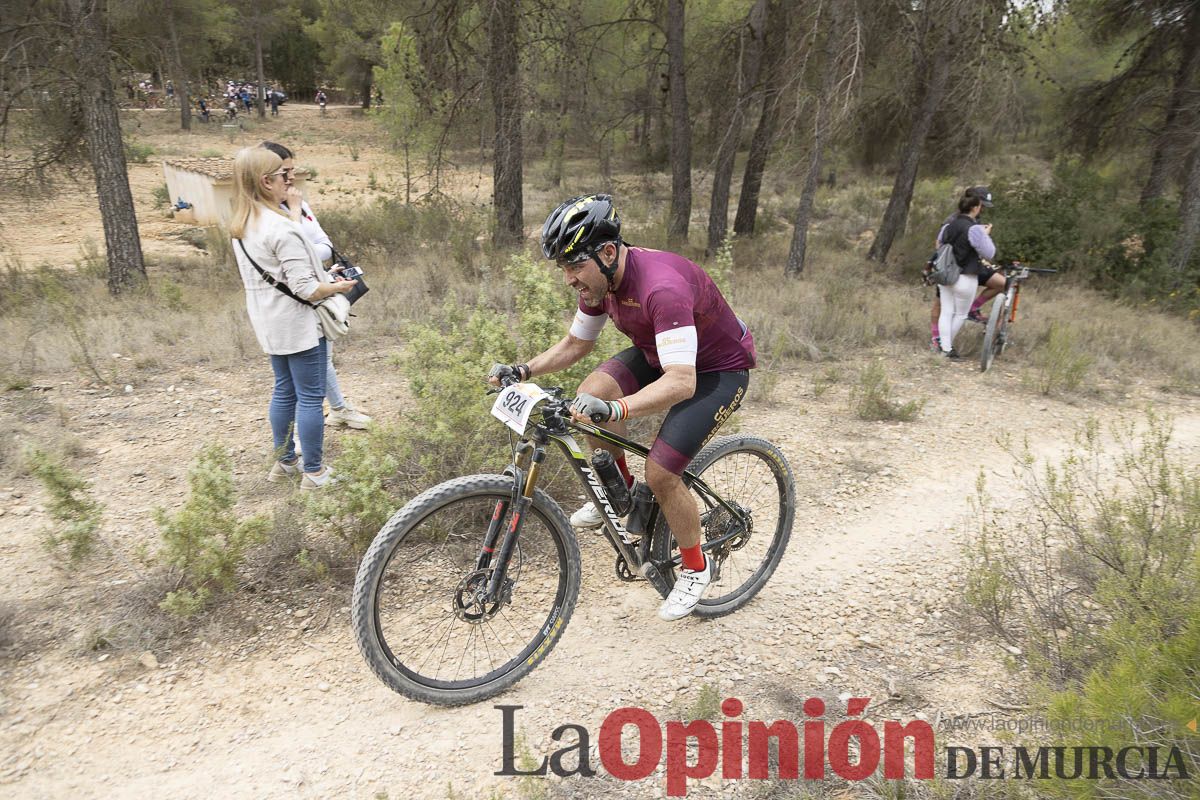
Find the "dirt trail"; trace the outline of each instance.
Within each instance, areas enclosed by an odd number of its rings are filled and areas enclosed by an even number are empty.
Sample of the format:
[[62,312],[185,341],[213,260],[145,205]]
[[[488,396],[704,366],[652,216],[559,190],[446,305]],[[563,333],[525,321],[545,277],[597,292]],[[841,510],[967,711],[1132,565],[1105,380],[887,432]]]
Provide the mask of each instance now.
[[[820,695],[835,709],[844,693],[874,697],[872,717],[905,719],[981,711],[989,700],[1019,704],[1024,686],[1005,670],[1000,648],[960,636],[951,620],[969,498],[982,465],[997,501],[1021,499],[992,431],[981,423],[981,402],[1011,412],[1010,432],[1044,456],[1061,453],[1076,424],[1090,413],[1133,416],[1144,401],[1177,413],[1176,440],[1192,463],[1200,463],[1200,411],[1186,401],[1137,384],[1118,404],[1087,400],[1071,404],[1031,395],[1008,362],[982,378],[971,363],[953,364],[897,346],[888,370],[900,398],[930,398],[918,422],[861,423],[849,411],[846,384],[815,394],[812,367],[782,375],[770,405],[752,394],[738,424],[781,444],[796,471],[798,509],[792,541],[779,570],[752,605],[720,621],[667,624],[656,619],[657,596],[644,584],[620,584],[613,575],[611,550],[599,538],[583,536],[584,584],[575,615],[553,654],[515,689],[491,702],[454,711],[420,706],[390,692],[366,669],[349,633],[348,586],[277,588],[249,597],[168,650],[110,653],[88,649],[112,606],[138,579],[137,566],[104,554],[72,576],[55,569],[40,547],[46,497],[31,480],[0,487],[0,611],[14,609],[13,643],[0,646],[0,795],[7,797],[201,798],[460,797],[523,796],[515,780],[492,775],[501,765],[499,703],[525,706],[516,720],[534,754],[548,753],[551,730],[567,722],[584,725],[596,738],[602,718],[619,705],[642,705],[662,720],[684,717],[705,685],[746,702],[746,719],[800,718],[797,698]],[[0,423],[40,436],[78,436],[83,470],[106,507],[104,538],[118,554],[155,539],[152,510],[182,502],[190,461],[201,444],[215,439],[230,448],[244,505],[269,505],[289,490],[264,481],[268,368],[257,360],[238,371],[163,368],[128,393],[88,387],[69,373],[40,381],[37,388],[0,394]],[[308,195],[318,210],[366,201],[399,185],[398,171],[349,113],[320,121],[312,108],[287,105],[280,119],[246,130],[199,125],[189,136],[170,129],[170,111],[127,116],[137,139],[158,149],[155,158],[129,167],[146,249],[152,255],[196,252],[152,204],[162,156],[232,152],[269,136],[298,148],[300,163],[319,170]],[[78,259],[81,239],[103,240],[87,180],[74,192],[1,209],[0,242],[29,267]],[[381,368],[390,352],[385,343],[356,343],[338,353],[342,387],[381,420],[395,417],[404,376]],[[554,794],[581,798],[662,796],[661,774],[634,785],[598,778],[554,784]],[[694,798],[752,794],[756,785],[709,780],[689,791]],[[487,198],[489,175],[468,170],[457,176],[456,196]],[[889,684],[902,696],[885,703]]]
[[[680,718],[706,684],[746,702],[746,719],[800,718],[794,699],[820,694],[836,705],[839,693],[885,698],[889,680],[904,696],[872,713],[899,719],[980,710],[988,698],[1020,702],[1021,684],[1005,672],[997,646],[965,642],[948,627],[968,499],[983,463],[998,501],[1020,497],[990,430],[965,424],[946,434],[932,420],[953,418],[981,389],[977,371],[909,353],[898,361],[900,395],[931,397],[920,422],[862,423],[849,414],[844,386],[814,398],[807,370],[786,375],[775,390],[778,405],[750,402],[740,416],[741,430],[764,434],[782,445],[797,473],[798,507],[793,539],[779,570],[754,604],[713,622],[662,623],[654,616],[657,600],[646,584],[620,585],[613,576],[611,551],[596,537],[584,536],[584,585],[575,616],[551,657],[513,690],[494,701],[453,711],[422,706],[390,693],[364,667],[348,627],[348,590],[279,590],[240,606],[244,625],[210,626],[145,667],[132,652],[109,657],[79,648],[90,621],[130,575],[116,563],[68,581],[41,556],[36,533],[45,520],[34,485],[6,486],[0,526],[0,558],[7,565],[0,600],[19,608],[18,641],[0,667],[0,791],[11,797],[376,797],[519,796],[515,780],[492,776],[501,764],[501,719],[494,703],[522,705],[517,722],[534,754],[549,753],[549,732],[567,722],[582,724],[596,737],[605,714],[622,705],[643,705],[661,720]],[[189,383],[169,374],[131,396],[90,394],[68,384],[49,391],[92,455],[96,487],[114,515],[104,535],[124,544],[153,536],[149,507],[182,499],[187,463],[199,442],[215,437],[234,448],[241,492],[268,499],[284,490],[261,481],[264,373],[249,367],[237,374],[210,374]],[[1043,455],[1056,455],[1088,408],[1030,396],[1012,375],[988,377],[989,391],[1002,406],[1022,409],[1011,430]],[[383,419],[400,380],[372,368],[370,347],[349,351],[339,367],[343,384]],[[557,785],[563,795],[656,797],[665,791],[661,774],[634,785],[598,778]],[[1193,456],[1200,451],[1200,413],[1178,406],[1177,441]],[[708,779],[690,791],[693,797],[739,796],[754,785]],[[4,411],[37,416],[8,399]]]

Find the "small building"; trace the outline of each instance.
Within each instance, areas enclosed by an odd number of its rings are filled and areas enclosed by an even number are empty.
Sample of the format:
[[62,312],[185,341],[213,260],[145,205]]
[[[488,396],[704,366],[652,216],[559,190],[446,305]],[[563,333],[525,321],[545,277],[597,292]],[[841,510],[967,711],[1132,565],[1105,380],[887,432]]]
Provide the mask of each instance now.
[[[202,225],[227,225],[231,216],[234,193],[233,178],[233,160],[222,158],[181,158],[163,160],[163,170],[171,204],[176,208],[175,219]],[[182,203],[190,207],[179,208]]]
[[[163,160],[162,164],[171,204],[175,208],[174,219],[206,226],[217,225],[227,225],[231,216],[234,196],[233,171],[234,159],[218,158],[180,158]],[[302,188],[307,172],[297,168],[293,178],[294,185]],[[181,202],[187,206],[181,208]]]

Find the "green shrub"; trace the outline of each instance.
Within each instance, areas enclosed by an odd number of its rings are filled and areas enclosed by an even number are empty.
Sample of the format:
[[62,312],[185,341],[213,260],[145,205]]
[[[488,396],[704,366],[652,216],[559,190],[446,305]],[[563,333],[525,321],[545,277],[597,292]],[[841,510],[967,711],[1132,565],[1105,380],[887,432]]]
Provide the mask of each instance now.
[[728,299],[732,297],[734,273],[735,236],[731,233],[720,245],[714,255],[712,260],[705,269],[721,291],[722,295]]
[[1042,395],[1049,395],[1055,393],[1072,393],[1078,390],[1091,370],[1093,358],[1081,349],[1075,331],[1067,324],[1054,322],[1036,344],[1031,357],[1031,382]]
[[153,205],[155,209],[166,209],[172,205],[169,189],[165,183],[155,187],[152,193]]
[[126,160],[133,163],[147,163],[150,157],[155,155],[156,151],[154,147],[150,145],[131,141],[126,141],[124,145]]
[[56,524],[43,532],[43,542],[49,552],[62,554],[71,565],[76,564],[93,550],[103,515],[103,506],[88,495],[89,483],[67,467],[59,458],[34,448],[25,454],[25,461],[31,473],[40,480],[49,497],[48,512]]
[[[1140,434],[1131,423],[1114,424],[1110,432],[1118,447],[1111,464],[1101,428],[1094,418],[1082,427],[1065,459],[1040,471],[1028,450],[1019,454],[1017,476],[1028,495],[1024,511],[1009,519],[990,506],[979,485],[980,532],[968,546],[968,604],[996,634],[1020,651],[1050,688],[1048,718],[1074,730],[1073,744],[1115,747],[1145,741],[1160,746],[1159,765],[1166,763],[1166,747],[1179,747],[1191,775],[1199,769],[1200,735],[1186,726],[1196,718],[1196,666],[1200,645],[1200,478],[1171,452],[1171,423],[1150,412]],[[1138,782],[1099,781],[1061,781],[1050,787],[1060,796],[1144,798],[1174,796],[1157,791],[1168,784],[1146,789]],[[1125,731],[1079,725],[1079,720],[1122,721]]]
[[916,418],[924,404],[924,400],[914,400],[901,403],[892,399],[892,388],[880,361],[874,360],[861,371],[857,385],[851,388],[850,401],[856,416],[860,419],[871,421],[910,421]]
[[333,531],[355,557],[360,556],[366,550],[377,531],[414,491],[423,478],[411,471],[414,443],[411,439],[414,425],[410,420],[392,425],[374,425],[365,432],[346,441],[333,466],[339,477],[338,491],[312,493],[308,508]]
[[181,509],[172,515],[162,508],[156,510],[155,517],[162,539],[161,559],[178,574],[178,588],[168,593],[159,606],[165,610],[185,617],[201,611],[217,594],[232,589],[237,571],[250,546],[265,539],[270,527],[270,519],[262,514],[240,519],[234,508],[236,500],[229,456],[219,445],[208,445],[202,449],[188,476],[189,494]]
[[992,508],[980,485],[976,502],[980,530],[965,552],[969,563],[966,600],[996,634],[1023,650],[1036,670],[1060,687],[1077,680],[1098,665],[1115,659],[1126,642],[1166,642],[1186,630],[1200,600],[1200,565],[1197,539],[1200,534],[1200,477],[1170,454],[1171,425],[1168,421],[1149,412],[1143,433],[1137,434],[1132,423],[1113,424],[1111,431],[1119,452],[1111,465],[1105,457],[1106,446],[1100,424],[1093,418],[1079,431],[1065,459],[1040,471],[1028,450],[1016,454],[1018,484],[1027,488],[1028,504],[1021,514],[1006,516]]

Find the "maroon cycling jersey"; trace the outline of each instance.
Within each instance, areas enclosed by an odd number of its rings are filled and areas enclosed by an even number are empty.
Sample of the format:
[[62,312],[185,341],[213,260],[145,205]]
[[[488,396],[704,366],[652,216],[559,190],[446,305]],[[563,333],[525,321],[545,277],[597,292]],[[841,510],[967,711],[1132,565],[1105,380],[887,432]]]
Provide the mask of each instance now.
[[[662,370],[658,346],[680,345],[670,333],[695,327],[695,368],[698,373],[751,369],[756,365],[756,352],[752,334],[736,316],[713,281],[698,265],[679,255],[663,251],[632,247],[627,249],[627,258],[621,283],[616,290],[607,294],[599,307],[590,308],[580,298],[579,313],[593,318],[607,315],[645,356],[651,367]],[[667,363],[683,363],[682,359],[673,356]]]

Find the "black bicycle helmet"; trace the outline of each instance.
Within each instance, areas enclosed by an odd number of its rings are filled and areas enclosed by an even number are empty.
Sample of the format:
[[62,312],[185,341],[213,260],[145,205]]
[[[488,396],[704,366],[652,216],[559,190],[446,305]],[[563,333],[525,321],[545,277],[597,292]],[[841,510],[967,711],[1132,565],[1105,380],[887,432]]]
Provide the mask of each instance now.
[[[608,242],[620,242],[620,219],[613,205],[611,195],[597,194],[575,197],[559,205],[547,218],[542,229],[541,240],[542,252],[546,258],[573,260],[583,254],[593,255],[598,247]],[[610,278],[616,267],[607,268],[601,263],[601,271]]]

